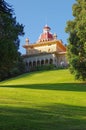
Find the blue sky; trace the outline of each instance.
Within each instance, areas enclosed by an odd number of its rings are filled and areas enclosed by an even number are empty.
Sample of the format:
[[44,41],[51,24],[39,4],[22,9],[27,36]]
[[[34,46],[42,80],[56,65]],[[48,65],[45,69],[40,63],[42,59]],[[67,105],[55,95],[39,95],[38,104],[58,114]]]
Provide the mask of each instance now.
[[72,12],[72,6],[75,2],[75,0],[6,0],[6,2],[10,4],[14,10],[14,12],[18,22],[21,24],[21,23],[25,26],[24,29],[25,35],[22,37],[20,37],[20,51],[23,55],[25,53],[25,49],[21,46],[25,44],[25,39],[28,38],[29,38],[30,43],[35,43],[38,39],[39,36],[42,32],[43,27],[47,24],[50,28],[51,26],[51,31],[52,33],[56,33],[58,37],[58,39],[61,39],[65,45],[66,43],[67,45],[67,41],[68,35],[69,34],[65,33],[66,22],[73,19]]

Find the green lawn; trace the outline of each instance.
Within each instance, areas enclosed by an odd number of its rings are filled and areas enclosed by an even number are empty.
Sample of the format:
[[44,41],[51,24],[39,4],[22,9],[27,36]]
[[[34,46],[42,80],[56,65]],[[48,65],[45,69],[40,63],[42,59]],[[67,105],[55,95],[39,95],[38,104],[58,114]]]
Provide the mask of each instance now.
[[4,81],[0,83],[0,130],[86,130],[86,84],[79,81],[75,81],[73,75],[70,74],[68,70],[56,70],[52,71],[42,71],[25,74],[16,78],[13,78],[9,80]]

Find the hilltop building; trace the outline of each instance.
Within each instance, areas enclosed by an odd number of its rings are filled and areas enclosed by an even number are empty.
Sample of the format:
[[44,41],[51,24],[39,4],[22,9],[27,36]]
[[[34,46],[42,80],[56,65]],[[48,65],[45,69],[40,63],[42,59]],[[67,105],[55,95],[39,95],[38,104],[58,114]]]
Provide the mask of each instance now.
[[63,66],[67,66],[66,53],[66,48],[62,42],[62,41],[57,39],[57,35],[55,34],[53,34],[50,32],[51,28],[47,25],[45,25],[43,29],[43,31],[41,35],[39,37],[37,41],[38,42],[33,43],[35,44],[31,44],[30,45],[29,40],[30,39],[26,38],[25,45],[22,46],[26,49],[26,53],[27,54],[23,55],[24,59],[24,61],[26,64],[27,71],[30,71],[31,69],[36,67],[39,66],[52,64],[57,67]]

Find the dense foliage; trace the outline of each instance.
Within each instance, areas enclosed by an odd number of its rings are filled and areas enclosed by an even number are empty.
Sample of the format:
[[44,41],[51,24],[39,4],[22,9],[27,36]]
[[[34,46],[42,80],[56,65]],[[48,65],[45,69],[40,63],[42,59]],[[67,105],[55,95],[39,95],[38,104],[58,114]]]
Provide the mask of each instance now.
[[5,0],[0,0],[0,80],[4,80],[3,79],[10,76],[12,71],[13,71],[16,66],[16,64],[19,60],[20,59],[20,55],[18,51],[19,45],[19,36],[24,35],[23,28],[24,28],[22,24],[20,24],[17,22],[16,21],[16,16],[15,18],[14,13],[12,7],[8,5],[9,4],[4,1]]
[[76,0],[76,2],[73,6],[72,11],[73,9],[73,13],[74,19],[72,20],[67,22],[66,32],[69,33],[68,46],[68,58],[70,66],[70,69],[72,73],[74,73],[76,78],[79,79],[86,80],[86,0]]

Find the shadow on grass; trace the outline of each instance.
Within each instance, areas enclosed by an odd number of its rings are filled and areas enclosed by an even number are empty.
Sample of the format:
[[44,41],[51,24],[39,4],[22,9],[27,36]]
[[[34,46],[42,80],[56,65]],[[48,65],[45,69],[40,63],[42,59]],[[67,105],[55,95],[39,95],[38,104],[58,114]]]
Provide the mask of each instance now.
[[6,87],[17,88],[21,88],[34,89],[47,90],[60,90],[64,91],[62,90],[66,91],[64,90],[69,91],[77,91],[86,92],[86,84],[84,83],[56,83],[52,84],[34,84],[20,85],[1,85],[0,87]]
[[69,105],[61,104],[52,104],[48,106],[41,106],[38,108],[30,108],[14,107],[10,107],[4,106],[0,107],[0,130],[86,130],[86,107],[73,106]]

